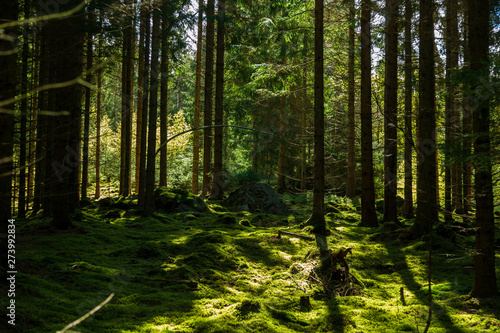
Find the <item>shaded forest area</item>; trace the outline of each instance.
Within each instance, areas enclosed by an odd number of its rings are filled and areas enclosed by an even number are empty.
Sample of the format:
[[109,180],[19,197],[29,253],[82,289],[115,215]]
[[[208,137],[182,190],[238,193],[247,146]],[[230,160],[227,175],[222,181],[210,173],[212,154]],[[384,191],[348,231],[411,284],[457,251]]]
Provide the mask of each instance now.
[[500,158],[500,2],[496,0],[382,0],[302,1],[166,0],[18,1],[0,3],[0,176],[1,276],[10,283],[0,287],[5,315],[0,324],[1,331],[46,332],[77,330],[84,332],[382,332],[459,332],[482,331],[500,332],[499,278]]

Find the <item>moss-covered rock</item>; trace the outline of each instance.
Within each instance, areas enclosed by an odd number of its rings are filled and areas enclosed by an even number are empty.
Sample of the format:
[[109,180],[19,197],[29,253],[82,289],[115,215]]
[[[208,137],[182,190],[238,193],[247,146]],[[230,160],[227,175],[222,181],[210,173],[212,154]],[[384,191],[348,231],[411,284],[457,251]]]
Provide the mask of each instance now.
[[198,212],[204,212],[208,210],[208,207],[204,200],[197,196],[191,193],[186,190],[180,189],[174,189],[170,190],[164,187],[160,187],[155,190],[154,200],[156,208],[164,211],[171,212],[187,212],[191,211]]
[[283,201],[280,197],[270,185],[261,183],[251,183],[243,186],[231,193],[225,202],[226,206],[233,207],[239,207],[240,209],[252,212],[261,212],[270,214],[285,215],[289,215],[292,211]]

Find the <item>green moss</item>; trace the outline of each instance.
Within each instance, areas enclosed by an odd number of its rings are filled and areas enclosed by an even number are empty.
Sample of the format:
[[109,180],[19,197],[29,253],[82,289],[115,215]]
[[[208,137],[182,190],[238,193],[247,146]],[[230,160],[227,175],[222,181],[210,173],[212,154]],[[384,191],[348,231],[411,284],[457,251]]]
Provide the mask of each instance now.
[[[159,212],[147,218],[125,213],[131,209],[85,207],[82,211],[82,222],[75,222],[77,228],[64,233],[54,233],[47,220],[30,219],[18,227],[17,248],[19,330],[25,332],[55,332],[101,303],[111,292],[115,294],[113,300],[93,316],[76,327],[79,332],[384,332],[420,332],[425,325],[427,310],[427,239],[399,244],[396,235],[381,228],[375,229],[357,227],[351,220],[360,216],[353,208],[344,198],[330,197],[339,212],[328,215],[334,235],[327,238],[331,251],[352,247],[352,253],[346,257],[351,272],[364,286],[358,296],[326,298],[322,286],[310,281],[310,271],[317,265],[318,255],[314,242],[292,237],[276,238],[278,228],[307,235],[311,227],[300,230],[294,219],[304,221],[309,215],[307,202],[296,200],[293,214],[284,222],[283,217],[259,213],[235,213],[222,210],[218,214],[208,211],[196,213],[186,229],[185,212]],[[466,298],[473,284],[472,257],[468,251],[474,244],[471,236],[456,237],[457,246],[442,242],[433,251],[433,281],[434,313],[431,332],[499,332],[499,302],[488,302]],[[300,296],[310,296],[311,310],[302,311],[300,306]],[[166,196],[190,198],[184,191],[167,191]],[[103,220],[103,216],[113,210],[121,211],[120,217]],[[239,223],[223,224],[219,218],[233,217]],[[405,306],[400,299],[401,287],[405,296]]]

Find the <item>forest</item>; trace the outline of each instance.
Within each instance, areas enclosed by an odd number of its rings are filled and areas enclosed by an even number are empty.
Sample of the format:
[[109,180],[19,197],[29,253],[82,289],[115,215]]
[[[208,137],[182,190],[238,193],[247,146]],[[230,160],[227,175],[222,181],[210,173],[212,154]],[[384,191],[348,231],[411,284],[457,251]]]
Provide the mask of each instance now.
[[90,0],[10,0],[0,2],[0,276],[1,332],[500,332],[500,296],[497,280],[500,276],[500,0]]

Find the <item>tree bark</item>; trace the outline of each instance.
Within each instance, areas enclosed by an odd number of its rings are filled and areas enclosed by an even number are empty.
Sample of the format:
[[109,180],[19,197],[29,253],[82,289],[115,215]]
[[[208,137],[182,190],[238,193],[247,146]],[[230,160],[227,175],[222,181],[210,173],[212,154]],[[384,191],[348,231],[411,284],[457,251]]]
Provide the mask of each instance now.
[[434,10],[434,4],[433,0],[421,0],[420,5],[420,18],[419,35],[420,39],[419,72],[419,98],[418,129],[417,152],[418,159],[417,174],[417,207],[416,218],[413,228],[418,233],[431,233],[433,224],[438,221],[436,155],[436,123],[435,100],[435,80],[434,57],[434,22],[433,18]]
[[[19,187],[18,210],[18,218],[25,218],[26,212],[26,170],[27,166],[26,155],[27,131],[28,98],[24,98],[21,102],[20,109],[20,143],[19,166]],[[26,94],[28,90],[28,68],[29,46],[29,42],[28,27],[23,27],[23,43],[21,60],[22,64],[21,71],[21,94]],[[29,1],[25,1],[23,7],[24,19],[28,19],[30,15],[30,10]]]
[[[68,229],[71,225],[72,218],[79,206],[79,189],[78,172],[80,165],[80,133],[81,105],[82,89],[77,83],[49,91],[49,105],[52,111],[59,113],[51,122],[53,142],[53,159],[49,159],[50,165],[50,173],[49,181],[52,185],[48,194],[53,196],[52,209],[52,225],[57,229]],[[55,55],[51,68],[54,72],[51,83],[71,81],[82,74],[82,63],[84,35],[82,30],[83,22],[81,14],[77,14],[63,19],[48,21],[47,26],[47,35],[49,39],[48,50],[50,55]],[[68,10],[75,6],[68,5],[62,6],[61,10]]]
[[[199,9],[198,16],[197,48],[196,59],[196,76],[195,91],[194,114],[194,129],[200,126],[201,79],[202,54],[203,44],[203,8],[204,2],[203,0],[199,0],[198,11]],[[192,193],[198,194],[199,188],[199,161],[200,139],[200,134],[198,130],[195,130],[193,137],[193,155],[192,178]]]
[[412,124],[413,94],[413,67],[412,56],[413,52],[412,43],[412,23],[413,13],[412,2],[409,0],[405,0],[405,39],[404,43],[405,55],[405,65],[404,69],[405,83],[405,122],[404,131],[405,135],[404,158],[404,168],[405,172],[404,189],[404,214],[407,218],[413,216],[413,161],[413,128]]
[[[2,144],[2,149],[0,149],[0,186],[0,234],[8,235],[8,220],[12,218],[11,211],[12,180],[13,166],[13,145],[14,117],[13,113],[0,112],[0,141]],[[5,55],[0,56],[0,103],[15,97],[16,93],[16,69],[17,63],[16,59],[17,37],[15,34],[15,28],[7,28],[3,33],[11,35],[14,39],[12,43],[4,38],[0,38],[0,52],[5,52]],[[18,1],[5,1],[0,4],[0,9],[3,19],[7,21],[16,21],[18,18]],[[1,241],[1,245],[2,257],[1,264],[4,269],[7,269],[7,261],[8,245],[6,235]],[[14,106],[12,103],[1,107],[8,110],[13,110]]]
[[368,227],[378,227],[378,222],[375,207],[374,175],[373,166],[372,133],[371,81],[371,28],[370,24],[371,14],[371,0],[362,0],[361,5],[361,73],[361,155],[362,180],[362,189],[361,194],[362,216],[361,225]]
[[355,0],[349,0],[349,45],[348,68],[348,123],[347,127],[348,153],[347,178],[346,196],[352,199],[355,195],[355,188],[356,184],[355,179],[355,77],[354,73],[355,59],[354,47],[355,47]]
[[[207,22],[206,45],[205,85],[204,116],[204,126],[212,125],[213,101],[213,73],[214,51],[214,0],[207,0]],[[210,128],[203,131],[203,175],[202,196],[206,196],[209,191],[210,193],[210,184],[212,168],[212,131]]]
[[475,173],[476,225],[476,238],[474,263],[475,273],[474,286],[470,296],[481,298],[497,296],[498,292],[496,281],[494,236],[495,232],[491,157],[490,126],[490,101],[492,96],[489,84],[489,67],[488,62],[490,25],[489,27],[490,4],[489,0],[479,2],[468,0],[468,10],[470,69],[474,74],[475,78],[471,91],[470,99],[473,116],[474,148],[474,156],[473,160]]
[[324,114],[324,5],[323,0],[315,0],[315,32],[314,55],[314,177],[313,200],[312,214],[309,221],[316,236],[317,244],[321,252],[327,251],[327,246],[326,237],[327,233],[324,215]]
[[[95,168],[96,179],[95,190],[95,197],[97,200],[100,196],[100,169],[101,137],[101,125],[102,91],[102,68],[97,69],[97,95],[96,100],[96,135]],[[102,50],[101,43],[102,39],[100,39],[98,43],[98,61],[101,62]]]
[[[160,141],[162,144],[167,141],[168,133],[168,85],[169,63],[169,23],[167,14],[168,14],[165,1],[162,11],[161,52],[161,58],[160,73],[161,77],[160,110]],[[160,154],[159,186],[167,186],[167,177],[168,173],[167,166],[167,143],[161,147]]]
[[278,193],[283,193],[285,190],[285,161],[286,155],[284,139],[285,129],[286,125],[285,124],[285,97],[283,94],[280,98],[280,103],[279,126],[279,143],[278,166],[277,189]]
[[397,193],[397,157],[398,151],[397,146],[398,140],[397,133],[398,119],[397,115],[398,111],[398,79],[397,75],[398,37],[398,0],[386,0],[386,44],[385,69],[384,120],[384,221],[397,221],[397,205],[396,201]]
[[[88,177],[89,157],[89,143],[90,121],[91,88],[87,87],[85,89],[85,99],[84,122],[84,126],[82,164],[82,177],[81,196],[82,200],[87,198]],[[90,84],[92,80],[91,70],[93,65],[93,51],[92,34],[88,32],[87,37],[86,55],[87,63],[86,65],[87,69],[87,75],[85,79]]]
[[[214,125],[222,125],[224,113],[223,107],[224,101],[224,63],[225,41],[225,23],[226,7],[225,0],[218,0],[217,41],[216,68],[216,87],[215,102]],[[214,164],[211,197],[218,200],[222,200],[224,195],[223,159],[223,127],[216,127],[214,130]]]
[[144,70],[142,86],[143,94],[141,97],[143,106],[142,107],[141,127],[140,154],[140,164],[138,205],[141,209],[145,210],[146,186],[146,163],[147,153],[146,149],[147,145],[148,111],[149,91],[149,76],[150,68],[149,70],[150,62],[150,32],[151,28],[150,21],[150,14],[148,9],[142,6],[141,11],[141,23],[144,22],[144,45],[139,46],[144,48]]
[[153,212],[154,208],[155,173],[156,163],[155,164],[156,150],[156,129],[158,101],[159,69],[160,35],[160,13],[158,9],[153,9],[153,16],[152,43],[151,63],[149,113],[149,129],[148,142],[147,159],[146,180],[145,203],[144,214],[149,215]]

